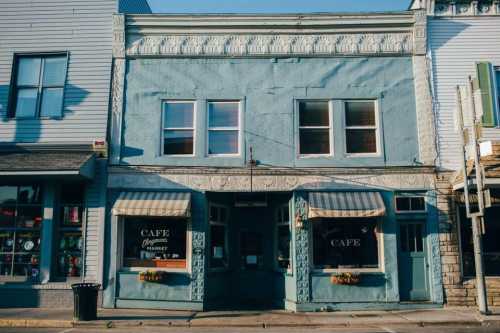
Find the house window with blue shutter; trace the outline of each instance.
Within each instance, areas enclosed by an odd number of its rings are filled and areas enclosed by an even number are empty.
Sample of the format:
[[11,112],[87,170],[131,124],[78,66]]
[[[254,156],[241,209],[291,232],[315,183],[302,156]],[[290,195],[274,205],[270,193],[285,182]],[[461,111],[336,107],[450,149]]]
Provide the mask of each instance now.
[[62,54],[38,55],[17,55],[15,59],[11,99],[10,113],[12,117],[19,118],[57,118],[62,116],[64,91],[67,69],[68,55],[64,53]]
[[476,65],[476,71],[479,87],[481,91],[481,99],[483,112],[482,121],[482,125],[485,127],[493,127],[498,125],[498,119],[496,110],[498,107],[497,101],[495,98],[496,93],[495,90],[495,77],[499,77],[497,76],[491,63],[487,62],[477,62]]

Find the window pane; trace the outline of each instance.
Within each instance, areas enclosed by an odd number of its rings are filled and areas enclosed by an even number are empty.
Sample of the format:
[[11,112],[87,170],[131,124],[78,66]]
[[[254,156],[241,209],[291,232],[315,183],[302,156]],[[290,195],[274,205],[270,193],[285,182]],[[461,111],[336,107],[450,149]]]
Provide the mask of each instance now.
[[44,88],[42,94],[41,117],[56,117],[61,116],[62,112],[63,96],[63,88]]
[[324,101],[317,101],[313,102],[299,102],[299,126],[329,126],[329,111],[328,102]]
[[373,219],[365,219],[357,218],[356,221],[347,219],[321,219],[313,223],[313,258],[315,267],[323,269],[332,268],[374,268],[378,267],[378,244],[376,230],[376,221]]
[[238,154],[238,131],[209,131],[209,154]]
[[396,200],[396,209],[399,211],[409,211],[410,209],[410,198],[408,197],[397,197]]
[[[12,252],[14,243],[14,233],[10,231],[0,231],[0,252]],[[4,275],[3,273],[0,267],[0,275]],[[0,258],[0,265],[2,260]]]
[[425,201],[424,197],[412,197],[411,200],[411,209],[414,211],[424,211],[425,209]]
[[42,210],[41,206],[33,206],[18,206],[17,213],[17,227],[24,228],[33,228],[35,229],[40,228],[42,221]]
[[164,154],[169,155],[189,155],[193,154],[193,130],[166,130],[164,136]]
[[123,221],[124,227],[124,266],[135,267],[161,267],[182,268],[186,268],[186,247],[187,223],[186,219],[166,218],[127,218]]
[[[19,189],[19,197],[18,199],[20,204],[42,203],[41,202],[41,187],[39,186],[20,186]],[[1,198],[0,201],[1,203]]]
[[17,91],[16,112],[16,117],[35,117],[36,113],[38,92],[37,89],[20,89]]
[[48,85],[52,85],[63,86],[65,82],[66,71],[67,57],[49,57],[45,59],[44,65],[43,82],[44,86]]
[[194,103],[165,103],[165,119],[164,128],[193,128],[193,123]]
[[18,64],[17,86],[25,85],[38,86],[39,84],[40,69],[41,63],[41,58],[31,58],[28,57],[24,58],[20,58]]
[[277,261],[279,267],[284,269],[289,268],[290,246],[290,231],[288,225],[279,225],[278,228],[278,241],[277,239],[278,245]]
[[330,131],[329,129],[301,129],[299,134],[300,138],[300,154],[330,154],[330,139],[329,135]]
[[210,266],[213,267],[224,267],[226,264],[225,238],[225,227],[218,225],[210,225],[211,246],[210,247],[211,251],[211,255]]
[[0,227],[14,227],[15,225],[15,206],[1,206],[0,209]]
[[236,102],[232,103],[209,103],[209,127],[238,127],[239,121],[239,103]]
[[5,204],[15,204],[17,200],[17,187],[15,186],[0,186],[0,205]]
[[345,104],[346,110],[346,126],[375,126],[375,113],[374,102],[348,102]]
[[376,130],[366,129],[346,129],[346,139],[347,153],[376,153],[377,149],[376,136]]

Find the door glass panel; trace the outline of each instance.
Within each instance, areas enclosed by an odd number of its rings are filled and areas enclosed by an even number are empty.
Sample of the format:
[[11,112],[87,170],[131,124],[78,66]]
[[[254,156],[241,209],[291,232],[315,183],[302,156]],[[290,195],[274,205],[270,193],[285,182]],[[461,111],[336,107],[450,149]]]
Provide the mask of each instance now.
[[422,229],[422,225],[420,224],[415,224],[416,232],[415,231],[416,237],[416,251],[419,252],[423,252],[423,240]]
[[404,252],[408,252],[409,248],[408,243],[408,227],[406,224],[402,224],[401,226],[400,224],[400,241],[401,251]]
[[408,230],[409,248],[409,252],[415,252],[416,247],[415,240],[415,225],[410,225],[412,224],[408,225]]

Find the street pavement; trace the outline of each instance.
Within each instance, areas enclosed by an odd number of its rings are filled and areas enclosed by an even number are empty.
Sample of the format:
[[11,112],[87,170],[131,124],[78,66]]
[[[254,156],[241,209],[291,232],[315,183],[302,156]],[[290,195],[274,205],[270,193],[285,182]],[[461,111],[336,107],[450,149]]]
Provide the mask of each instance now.
[[458,327],[448,326],[442,327],[438,326],[430,328],[400,327],[388,325],[379,327],[365,328],[289,328],[282,327],[280,328],[217,328],[213,327],[197,328],[149,327],[135,327],[108,329],[84,327],[62,329],[58,328],[0,328],[0,333],[99,333],[116,333],[120,332],[127,333],[496,333],[500,332],[500,328],[490,327]]

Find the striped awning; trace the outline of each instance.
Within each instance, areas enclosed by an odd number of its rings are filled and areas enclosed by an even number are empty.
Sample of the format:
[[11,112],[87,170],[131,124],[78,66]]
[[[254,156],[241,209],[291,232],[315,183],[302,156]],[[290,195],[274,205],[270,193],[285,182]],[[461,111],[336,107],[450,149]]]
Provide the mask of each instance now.
[[373,217],[384,216],[386,211],[385,205],[379,192],[311,192],[309,195],[309,203],[308,218],[350,218]]
[[113,215],[126,216],[145,216],[168,217],[190,217],[191,194],[187,192],[121,192],[112,210]]

